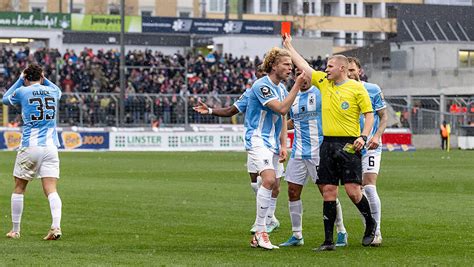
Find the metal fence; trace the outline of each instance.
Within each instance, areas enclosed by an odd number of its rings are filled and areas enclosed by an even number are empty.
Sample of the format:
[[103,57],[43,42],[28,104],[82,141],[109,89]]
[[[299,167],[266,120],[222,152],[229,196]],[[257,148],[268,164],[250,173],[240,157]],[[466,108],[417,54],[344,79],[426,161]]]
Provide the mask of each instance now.
[[[243,124],[243,115],[239,114],[231,118],[224,118],[212,116],[200,115],[192,109],[199,99],[211,107],[223,107],[230,106],[238,99],[239,95],[214,95],[210,94],[202,95],[154,94],[127,94],[125,98],[125,126],[134,127],[145,127],[156,126],[161,127],[194,124]],[[387,97],[386,102],[390,105],[389,109],[397,122],[394,126],[410,128],[414,134],[436,134],[443,120],[447,121],[451,126],[454,134],[462,126],[474,121],[474,113],[469,111],[462,113],[440,112],[439,97],[408,98],[404,97]],[[119,113],[119,94],[101,93],[65,93],[61,99],[57,118],[59,126],[100,127],[120,126]],[[18,109],[10,108],[7,115],[8,122],[21,121]],[[453,98],[445,103],[447,104],[453,103],[470,104],[464,100]],[[0,112],[4,112],[3,107]]]
[[[240,114],[230,118],[224,118],[212,116],[201,115],[193,110],[199,99],[211,107],[223,107],[231,105],[237,100],[240,95],[188,95],[166,94],[129,94],[125,96],[125,116],[124,118],[125,126],[134,127],[141,127],[158,126],[163,127],[170,126],[185,125],[193,123],[234,124],[239,124],[243,123],[243,116]],[[119,126],[119,100],[120,94],[98,93],[66,93],[61,97],[57,118],[59,126],[101,127],[110,126]],[[12,122],[20,119],[19,114],[20,111],[16,108],[9,108],[8,115],[8,122]]]
[[459,114],[455,114],[447,112],[442,112],[434,110],[393,103],[387,101],[396,114],[400,121],[399,126],[412,129],[410,130],[415,134],[438,134],[442,122],[445,121],[450,124],[452,133],[457,134],[461,126],[467,124],[474,119],[474,114],[465,113]]

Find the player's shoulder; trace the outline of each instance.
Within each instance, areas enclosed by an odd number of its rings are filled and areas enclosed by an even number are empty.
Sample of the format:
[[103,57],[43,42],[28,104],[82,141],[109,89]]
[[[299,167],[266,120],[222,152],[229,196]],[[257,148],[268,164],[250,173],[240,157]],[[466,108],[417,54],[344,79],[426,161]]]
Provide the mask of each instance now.
[[313,85],[314,86],[312,86],[308,89],[310,93],[313,93],[317,95],[320,95],[320,91],[317,87]]
[[253,83],[252,88],[259,88],[263,86],[269,86],[270,84],[269,80],[267,76],[264,76],[258,79]]
[[378,85],[373,83],[363,82],[364,87],[370,92],[368,93],[374,93],[376,94],[381,92],[381,88]]

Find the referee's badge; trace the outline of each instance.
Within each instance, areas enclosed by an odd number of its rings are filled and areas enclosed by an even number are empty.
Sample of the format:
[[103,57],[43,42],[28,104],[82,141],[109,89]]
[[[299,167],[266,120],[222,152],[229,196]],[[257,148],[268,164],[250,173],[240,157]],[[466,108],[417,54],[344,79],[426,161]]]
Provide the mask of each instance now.
[[347,110],[350,106],[348,102],[346,101],[345,101],[341,103],[341,107],[343,110]]

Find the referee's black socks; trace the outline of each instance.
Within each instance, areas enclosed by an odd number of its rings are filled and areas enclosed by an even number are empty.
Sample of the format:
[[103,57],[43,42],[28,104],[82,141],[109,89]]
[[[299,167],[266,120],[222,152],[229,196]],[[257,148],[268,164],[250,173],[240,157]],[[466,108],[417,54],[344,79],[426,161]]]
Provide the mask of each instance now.
[[359,203],[355,204],[364,218],[367,225],[371,227],[374,222],[373,218],[371,214],[370,206],[368,200],[365,195],[362,195],[362,197]]
[[[323,217],[325,233],[325,241],[324,243],[328,244],[333,243],[333,233],[337,210],[336,207],[336,201],[324,201],[323,206]],[[369,215],[370,213],[370,207],[369,209]]]

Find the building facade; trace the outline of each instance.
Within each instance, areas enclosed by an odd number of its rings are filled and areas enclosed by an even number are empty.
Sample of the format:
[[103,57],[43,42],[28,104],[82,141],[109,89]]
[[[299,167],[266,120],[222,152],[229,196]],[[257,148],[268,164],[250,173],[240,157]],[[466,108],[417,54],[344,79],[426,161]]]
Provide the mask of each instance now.
[[[385,40],[392,34],[397,33],[397,4],[440,4],[472,6],[472,0],[449,0],[444,1],[434,0],[125,0],[126,7],[125,11],[126,15],[139,16],[188,17],[199,17],[221,19],[227,18],[232,19],[276,21],[292,21],[294,34],[306,37],[330,37],[334,39],[334,53],[372,44]],[[0,0],[0,11],[8,11],[66,13],[93,14],[120,14],[120,0]]]

